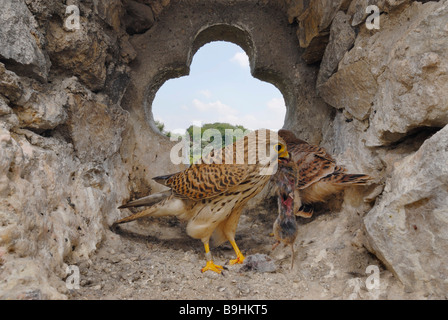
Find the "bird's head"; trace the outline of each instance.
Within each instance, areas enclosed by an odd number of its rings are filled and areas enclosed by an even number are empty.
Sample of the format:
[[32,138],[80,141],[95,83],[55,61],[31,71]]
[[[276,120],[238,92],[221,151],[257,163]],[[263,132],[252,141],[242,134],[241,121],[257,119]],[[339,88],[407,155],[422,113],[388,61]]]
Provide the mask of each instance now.
[[279,162],[285,161],[289,161],[290,160],[290,156],[287,150],[287,147],[285,142],[280,138],[276,143],[272,143],[271,142],[270,147],[272,147],[274,151],[274,155],[277,154],[277,158]]
[[290,158],[285,141],[275,132],[267,129],[260,129],[251,133],[246,136],[248,149],[248,164],[258,164],[262,169],[260,173],[262,175],[272,175],[276,173],[279,161],[288,161]]

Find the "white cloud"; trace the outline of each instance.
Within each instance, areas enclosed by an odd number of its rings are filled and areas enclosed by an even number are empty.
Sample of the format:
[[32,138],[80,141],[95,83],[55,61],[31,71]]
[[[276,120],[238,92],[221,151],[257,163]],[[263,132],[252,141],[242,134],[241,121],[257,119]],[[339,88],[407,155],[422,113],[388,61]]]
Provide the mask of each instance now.
[[194,109],[200,112],[200,118],[202,123],[208,123],[219,122],[230,123],[236,125],[242,125],[251,130],[263,128],[274,130],[278,130],[282,128],[286,110],[284,102],[282,98],[273,98],[266,103],[266,107],[254,113],[248,112],[249,113],[242,112],[227,105],[218,100],[214,102],[204,102],[198,99],[193,99],[192,104]]
[[232,58],[230,61],[238,64],[243,68],[249,68],[250,65],[248,56],[247,56],[245,52],[237,52]]
[[222,115],[233,115],[237,113],[237,110],[234,109],[218,100],[219,101],[211,102],[203,102],[198,99],[194,99],[192,102],[193,106],[199,111],[204,112],[213,112]]
[[180,129],[174,129],[172,132],[173,134],[178,135],[183,135],[185,133],[186,129],[182,129],[178,128]]
[[198,92],[203,95],[203,96],[207,98],[211,98],[212,94],[209,90],[202,90]]

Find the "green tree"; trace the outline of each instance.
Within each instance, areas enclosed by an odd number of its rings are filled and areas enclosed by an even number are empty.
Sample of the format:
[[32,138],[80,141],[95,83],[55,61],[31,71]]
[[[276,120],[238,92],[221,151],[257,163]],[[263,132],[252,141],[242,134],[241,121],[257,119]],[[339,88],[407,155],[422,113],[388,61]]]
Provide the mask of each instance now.
[[[248,129],[241,125],[234,125],[227,123],[216,122],[212,123],[205,124],[200,128],[201,136],[201,142],[200,146],[193,145],[193,137],[194,130],[198,130],[200,129],[196,126],[191,125],[186,131],[190,138],[190,145],[191,149],[190,156],[190,162],[192,163],[199,159],[202,152],[203,148],[210,144],[214,142],[212,135],[209,139],[204,134],[207,130],[212,129],[218,130],[221,136],[221,147],[224,147],[228,144],[234,143],[238,139],[248,132]],[[240,134],[233,135],[233,140],[226,139],[226,130],[228,129],[233,130],[230,132],[236,132]],[[200,148],[200,150],[194,150],[193,147]]]

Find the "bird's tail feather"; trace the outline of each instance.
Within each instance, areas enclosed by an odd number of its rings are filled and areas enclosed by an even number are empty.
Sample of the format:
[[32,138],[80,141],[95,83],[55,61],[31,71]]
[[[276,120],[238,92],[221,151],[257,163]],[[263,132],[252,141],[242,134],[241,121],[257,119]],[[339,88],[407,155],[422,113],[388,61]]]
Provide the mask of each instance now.
[[137,213],[133,214],[129,216],[116,221],[113,223],[112,227],[114,227],[120,224],[129,222],[145,217],[153,215],[153,213],[159,209],[159,207],[157,204],[147,209]]
[[155,194],[144,197],[127,203],[117,208],[120,209],[133,207],[150,206],[170,196],[171,194],[171,190],[167,190],[167,191],[160,192]]
[[323,179],[327,180],[333,184],[338,185],[363,185],[367,184],[373,180],[370,176],[363,174],[349,174],[342,172],[336,172],[331,175]]
[[185,206],[186,205],[185,201],[171,196],[169,196],[154,204],[150,207],[140,212],[136,213],[124,218],[117,221],[113,223],[112,228],[120,224],[130,222],[144,217],[148,217],[177,216],[182,219],[186,211],[188,211]]

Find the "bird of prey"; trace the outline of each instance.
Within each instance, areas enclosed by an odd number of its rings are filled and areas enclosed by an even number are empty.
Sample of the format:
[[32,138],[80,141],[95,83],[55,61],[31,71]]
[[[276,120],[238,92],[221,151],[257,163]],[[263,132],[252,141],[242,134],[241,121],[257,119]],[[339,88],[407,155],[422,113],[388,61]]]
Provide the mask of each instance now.
[[270,180],[277,167],[279,159],[289,158],[285,142],[273,131],[262,129],[252,132],[217,152],[213,151],[207,156],[203,157],[203,163],[195,163],[185,170],[177,173],[154,178],[155,181],[169,187],[168,191],[133,201],[119,208],[152,205],[145,210],[115,222],[113,226],[145,217],[177,216],[181,220],[188,221],[186,231],[188,235],[202,241],[205,249],[206,265],[201,271],[211,270],[218,273],[222,273],[223,267],[214,263],[210,252],[209,241],[212,235],[217,245],[227,240],[232,246],[236,254],[236,259],[230,261],[230,264],[243,263],[244,256],[235,242],[235,234],[238,222],[243,208],[247,202],[261,191]]
[[272,248],[273,251],[280,243],[291,246],[291,269],[293,268],[294,258],[294,243],[298,233],[298,227],[294,211],[294,193],[296,185],[297,173],[295,163],[291,161],[280,161],[275,180],[277,184],[278,204],[278,216],[274,222],[273,233],[277,241]]
[[343,190],[345,187],[353,185],[365,185],[371,181],[371,177],[364,174],[351,174],[347,173],[345,168],[336,164],[335,160],[324,148],[310,144],[298,138],[290,130],[281,129],[278,133],[281,138],[285,141],[292,160],[296,165],[298,175],[294,200],[295,204],[296,215],[308,218],[312,216],[313,212],[312,203],[323,202],[331,195]]

